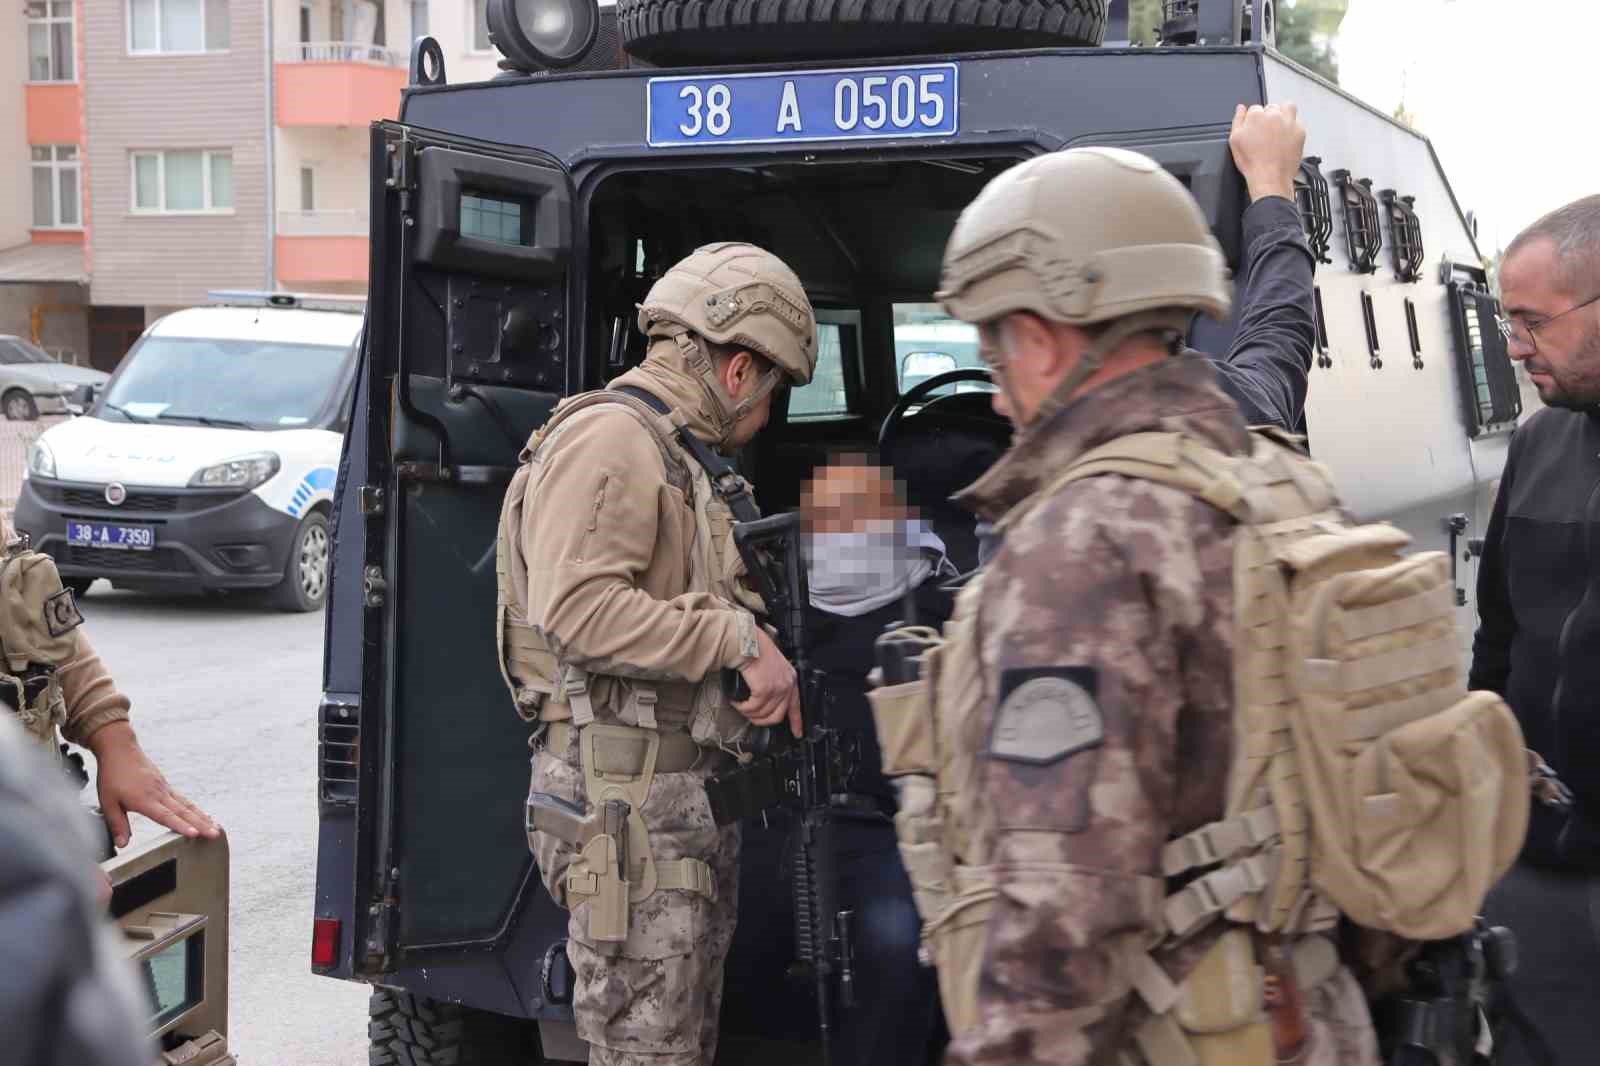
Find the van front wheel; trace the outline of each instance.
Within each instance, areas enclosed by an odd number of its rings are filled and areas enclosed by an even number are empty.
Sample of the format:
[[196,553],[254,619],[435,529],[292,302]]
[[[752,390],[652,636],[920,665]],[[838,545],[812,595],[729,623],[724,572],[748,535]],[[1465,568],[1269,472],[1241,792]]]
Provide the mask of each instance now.
[[37,404],[29,393],[22,389],[11,389],[0,400],[0,406],[3,410],[6,418],[11,421],[36,421],[40,415]]
[[280,609],[295,612],[310,612],[322,608],[326,601],[330,575],[331,541],[327,519],[321,513],[313,512],[302,521],[295,534],[286,564],[283,580],[273,589],[273,604]]

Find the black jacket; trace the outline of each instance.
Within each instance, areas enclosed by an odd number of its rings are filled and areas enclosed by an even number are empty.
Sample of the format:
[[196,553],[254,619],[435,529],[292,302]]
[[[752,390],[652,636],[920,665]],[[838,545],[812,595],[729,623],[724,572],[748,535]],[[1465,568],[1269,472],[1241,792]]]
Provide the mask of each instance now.
[[[1551,408],[1539,411],[1514,433],[1486,538],[1478,576],[1479,627],[1474,640],[1470,686],[1500,693],[1517,715],[1529,747],[1541,753],[1574,792],[1585,823],[1600,818],[1600,664],[1600,510],[1600,415]],[[1569,847],[1558,857],[1555,836],[1562,826],[1537,808],[1526,852],[1534,861],[1586,862]]]
[[[907,609],[901,600],[860,616],[848,617],[808,608],[807,618],[813,665],[825,674],[830,701],[828,712],[830,725],[854,731],[860,740],[860,764],[852,783],[852,790],[888,803],[884,810],[892,810],[896,794],[881,770],[882,760],[867,694],[867,675],[874,665],[874,642],[889,624],[906,621]],[[954,594],[943,590],[938,579],[928,579],[914,591],[916,623],[941,629],[952,611]]]
[[[1296,205],[1280,197],[1266,197],[1249,206],[1242,218],[1242,264],[1237,280],[1233,337],[1226,354],[1204,353],[1213,363],[1224,391],[1236,401],[1248,425],[1273,425],[1291,432],[1304,432],[1304,405],[1315,344],[1314,265]],[[1212,330],[1226,330],[1201,319],[1192,340],[1201,347]]]

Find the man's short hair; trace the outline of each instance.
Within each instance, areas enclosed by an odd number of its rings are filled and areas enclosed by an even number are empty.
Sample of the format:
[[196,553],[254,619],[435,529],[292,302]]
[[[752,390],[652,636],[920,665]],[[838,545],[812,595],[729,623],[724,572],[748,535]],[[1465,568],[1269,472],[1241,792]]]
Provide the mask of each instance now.
[[758,375],[763,374],[775,366],[764,354],[747,347],[731,343],[718,343],[702,337],[701,342],[710,354],[714,364],[720,368],[742,351],[747,352],[753,361]]
[[1558,279],[1565,288],[1576,295],[1587,295],[1600,291],[1600,195],[1592,195],[1573,202],[1547,214],[1519,233],[1507,248],[1506,258],[1535,241],[1548,240],[1554,243],[1558,265]]

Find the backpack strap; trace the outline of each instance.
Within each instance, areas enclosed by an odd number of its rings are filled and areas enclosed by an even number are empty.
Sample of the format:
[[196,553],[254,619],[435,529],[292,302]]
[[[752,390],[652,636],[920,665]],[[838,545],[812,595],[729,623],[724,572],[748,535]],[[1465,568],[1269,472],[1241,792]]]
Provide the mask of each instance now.
[[714,490],[732,512],[736,520],[741,523],[755,521],[761,517],[753,501],[748,482],[741,476],[730,462],[688,431],[681,417],[671,410],[668,404],[649,391],[635,385],[622,385],[611,391],[627,395],[645,404],[659,416],[670,419],[674,427],[674,436],[680,447],[691,456],[707,475]]
[[1003,529],[1013,525],[1035,506],[1066,485],[1084,479],[1106,475],[1115,475],[1152,481],[1180,489],[1247,523],[1251,517],[1245,502],[1246,488],[1237,475],[1237,461],[1178,432],[1143,432],[1123,436],[1082,454],[1051,482],[1007,513],[998,524]]

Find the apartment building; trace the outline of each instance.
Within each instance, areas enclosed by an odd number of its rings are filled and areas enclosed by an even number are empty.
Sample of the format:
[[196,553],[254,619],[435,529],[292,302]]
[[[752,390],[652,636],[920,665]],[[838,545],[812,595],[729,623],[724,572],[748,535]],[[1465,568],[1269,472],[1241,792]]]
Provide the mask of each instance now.
[[367,282],[369,124],[396,115],[412,39],[427,33],[440,41],[452,82],[492,77],[496,69],[481,0],[25,0],[0,11],[0,332],[27,336],[65,358],[111,370],[145,325],[170,309],[202,301],[210,288],[258,288],[363,293]]

